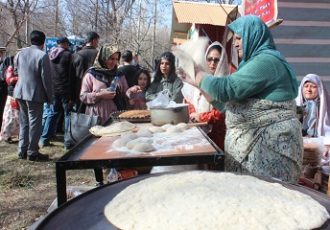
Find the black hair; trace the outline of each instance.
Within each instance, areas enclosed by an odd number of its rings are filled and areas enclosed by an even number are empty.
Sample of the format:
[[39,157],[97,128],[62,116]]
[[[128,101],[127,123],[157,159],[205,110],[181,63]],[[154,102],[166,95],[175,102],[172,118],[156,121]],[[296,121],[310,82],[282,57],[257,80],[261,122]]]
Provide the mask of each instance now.
[[159,59],[159,62],[158,62],[154,78],[154,82],[160,82],[162,79],[163,75],[161,72],[160,68],[161,60],[164,59],[168,60],[170,64],[170,72],[168,78],[168,79],[170,82],[174,82],[177,76],[176,75],[175,70],[176,72],[175,65],[175,57],[172,53],[167,51],[167,52],[162,53]]
[[136,74],[135,77],[136,75],[135,79],[136,79],[135,85],[138,85],[138,81],[139,77],[141,74],[145,74],[147,77],[147,82],[146,89],[150,86],[151,82],[151,77],[150,72],[146,69],[139,69]]
[[127,62],[131,62],[133,58],[132,52],[129,50],[125,50],[122,55],[122,57],[123,61]]
[[100,38],[99,34],[93,31],[91,31],[87,33],[86,36],[86,43],[92,42],[94,39],[98,39]]
[[40,46],[44,44],[45,42],[46,37],[44,33],[40,31],[36,30],[35,30],[30,33],[30,40],[32,45],[35,45]]
[[222,49],[223,48],[219,45],[214,45],[210,47],[207,54],[207,55],[213,50],[217,50],[221,55]]

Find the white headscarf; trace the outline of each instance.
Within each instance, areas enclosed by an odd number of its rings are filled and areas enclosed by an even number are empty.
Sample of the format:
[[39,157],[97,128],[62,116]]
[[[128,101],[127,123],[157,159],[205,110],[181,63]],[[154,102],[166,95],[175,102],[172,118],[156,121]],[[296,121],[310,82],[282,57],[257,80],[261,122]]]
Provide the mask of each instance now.
[[[211,44],[207,49],[205,55],[205,61],[204,66],[205,64],[205,70],[208,70],[208,66],[206,60],[208,55],[210,51],[213,46],[220,46],[221,48],[221,53],[220,60],[218,63],[216,70],[214,74],[214,77],[223,77],[228,75],[229,73],[229,67],[226,50],[222,45],[222,44],[216,41]],[[197,113],[210,112],[213,108],[211,104],[210,104],[197,88],[194,88],[194,95],[191,102],[189,103],[192,103]]]
[[328,110],[330,109],[330,97],[319,76],[315,74],[307,74],[302,80],[299,87],[298,96],[296,99],[296,104],[299,106],[303,106],[306,100],[303,95],[303,85],[307,82],[311,82],[317,85],[318,87],[318,95],[320,102],[319,113],[319,117],[317,125],[317,136],[325,136],[326,133],[329,137],[330,135],[330,121],[329,114],[330,114]]

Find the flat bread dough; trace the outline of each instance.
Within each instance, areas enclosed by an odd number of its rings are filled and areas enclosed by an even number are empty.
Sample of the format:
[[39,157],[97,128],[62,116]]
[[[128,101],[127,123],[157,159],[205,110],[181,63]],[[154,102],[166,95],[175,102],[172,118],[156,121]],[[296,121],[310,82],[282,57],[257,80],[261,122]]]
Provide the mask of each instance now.
[[130,132],[135,129],[136,129],[136,125],[132,123],[125,121],[121,121],[123,122],[115,122],[113,123],[108,126],[94,126],[89,130],[93,135],[98,136],[116,136],[120,135],[124,133]]
[[163,175],[149,178],[129,186],[122,191],[105,206],[104,212],[107,219],[118,228],[127,230],[158,229],[156,230],[181,229],[193,230],[202,229],[242,229],[247,230],[280,229],[313,229],[322,226],[329,217],[327,210],[311,197],[300,192],[288,189],[277,183],[270,183],[251,176],[236,175],[231,173],[203,171],[189,171],[180,173]]

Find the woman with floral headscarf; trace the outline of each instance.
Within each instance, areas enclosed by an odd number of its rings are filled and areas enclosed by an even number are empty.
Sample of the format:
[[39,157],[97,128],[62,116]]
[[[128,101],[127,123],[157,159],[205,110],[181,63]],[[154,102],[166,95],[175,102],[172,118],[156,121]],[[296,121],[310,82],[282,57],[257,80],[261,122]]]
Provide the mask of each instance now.
[[[106,44],[102,46],[97,55],[93,66],[89,68],[83,79],[80,94],[80,100],[86,105],[86,109],[85,113],[87,114],[100,115],[103,124],[110,118],[111,113],[120,109],[126,109],[124,108],[118,108],[119,104],[115,102],[115,97],[118,97],[119,102],[125,103],[125,93],[128,88],[127,82],[124,75],[119,75],[117,71],[117,65],[121,55],[120,50],[110,44]],[[111,84],[116,76],[119,77],[119,81],[116,84],[116,91],[111,91],[107,89]]]
[[315,74],[307,74],[302,80],[299,88],[298,95],[296,102],[298,106],[304,106],[303,127],[303,136],[315,137],[324,136],[327,132],[330,136],[330,120],[328,111],[330,108],[329,106],[330,100],[328,93],[321,80],[319,76]]
[[177,73],[183,80],[198,87],[206,93],[213,99],[212,104],[216,107],[222,103],[226,103],[226,124],[227,130],[225,140],[225,170],[261,176],[266,176],[278,178],[284,181],[297,182],[301,172],[303,147],[300,123],[296,117],[296,107],[295,100],[298,90],[298,86],[296,76],[289,64],[276,49],[270,30],[264,22],[256,16],[242,16],[227,26],[234,34],[234,45],[241,60],[237,71],[227,77],[217,78],[197,70],[195,82],[181,69]]

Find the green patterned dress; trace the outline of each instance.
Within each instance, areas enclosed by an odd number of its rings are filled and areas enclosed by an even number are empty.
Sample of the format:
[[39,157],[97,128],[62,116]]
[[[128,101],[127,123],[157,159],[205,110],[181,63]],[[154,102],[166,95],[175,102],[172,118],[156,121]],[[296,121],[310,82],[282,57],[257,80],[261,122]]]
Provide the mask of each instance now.
[[301,169],[303,146],[301,132],[297,131],[301,129],[301,124],[295,116],[295,101],[277,102],[273,102],[266,100],[250,99],[243,102],[237,102],[227,103],[226,120],[227,131],[225,141],[225,170],[230,171],[244,173],[250,173],[257,176],[265,176],[274,177],[286,181],[294,183],[299,177]]
[[209,76],[204,76],[199,85],[200,88],[210,95],[213,99],[212,105],[219,109],[225,103],[226,113],[226,122],[227,130],[225,140],[225,171],[248,173],[253,175],[274,177],[289,182],[296,182],[301,172],[303,149],[301,130],[301,125],[296,118],[296,105],[294,100],[297,96],[298,86],[296,76],[292,68],[277,50],[269,29],[259,17],[251,16],[242,16],[229,25],[229,29],[242,38],[242,59],[236,72],[225,78],[216,78]]

